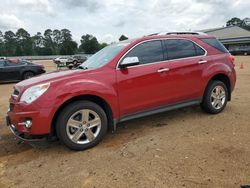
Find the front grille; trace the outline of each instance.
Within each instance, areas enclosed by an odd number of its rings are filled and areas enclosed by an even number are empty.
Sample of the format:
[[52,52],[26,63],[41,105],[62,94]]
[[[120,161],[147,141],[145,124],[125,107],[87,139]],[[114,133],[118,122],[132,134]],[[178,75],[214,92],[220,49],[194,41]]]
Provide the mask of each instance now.
[[15,104],[11,103],[9,105],[9,110],[10,112],[14,110],[14,105]]

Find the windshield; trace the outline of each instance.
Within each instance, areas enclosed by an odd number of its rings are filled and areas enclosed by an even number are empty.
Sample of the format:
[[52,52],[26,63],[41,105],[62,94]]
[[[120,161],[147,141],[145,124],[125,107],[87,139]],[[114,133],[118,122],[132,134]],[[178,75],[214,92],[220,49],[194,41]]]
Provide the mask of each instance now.
[[106,47],[96,53],[89,58],[82,64],[81,63],[80,68],[87,69],[91,69],[98,68],[106,64],[113,58],[123,49],[130,43],[127,42],[122,42],[114,44],[113,44]]

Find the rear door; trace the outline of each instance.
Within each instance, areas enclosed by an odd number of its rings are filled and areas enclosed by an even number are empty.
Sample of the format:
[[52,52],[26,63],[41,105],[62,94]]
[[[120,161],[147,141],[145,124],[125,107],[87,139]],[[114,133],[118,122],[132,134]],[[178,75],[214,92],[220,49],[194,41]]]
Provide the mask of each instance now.
[[161,40],[153,40],[144,42],[138,45],[128,52],[123,59],[127,57],[138,57],[140,64],[135,66],[128,67],[124,69],[117,68],[117,76],[118,90],[120,109],[121,116],[122,116],[159,107],[171,102],[169,100],[171,97],[170,93],[173,81],[170,76],[168,72],[169,63],[164,60],[163,44]]
[[202,74],[204,67],[209,60],[206,56],[206,51],[200,46],[194,42],[188,39],[168,39],[164,41],[167,54],[167,60],[171,63],[170,72],[173,77],[174,82],[172,84],[176,87],[172,87],[172,93],[173,101],[178,102],[196,99],[199,99],[201,96],[201,90],[203,89],[203,85]]

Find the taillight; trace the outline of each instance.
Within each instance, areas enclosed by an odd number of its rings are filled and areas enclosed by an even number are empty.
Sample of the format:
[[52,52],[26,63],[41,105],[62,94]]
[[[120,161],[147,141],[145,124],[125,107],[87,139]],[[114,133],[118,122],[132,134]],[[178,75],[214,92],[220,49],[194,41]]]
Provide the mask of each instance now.
[[234,64],[235,58],[234,56],[230,54],[229,58],[231,63],[234,65],[236,64]]

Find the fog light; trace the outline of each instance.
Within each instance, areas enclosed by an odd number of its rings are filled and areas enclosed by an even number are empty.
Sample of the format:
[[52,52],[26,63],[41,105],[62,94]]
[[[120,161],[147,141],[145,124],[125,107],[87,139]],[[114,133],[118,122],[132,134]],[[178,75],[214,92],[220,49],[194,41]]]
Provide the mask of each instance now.
[[26,128],[31,128],[32,124],[32,121],[30,120],[26,120],[25,125]]
[[26,120],[25,122],[19,123],[17,124],[20,125],[25,126],[27,128],[31,128],[32,124],[32,120]]

